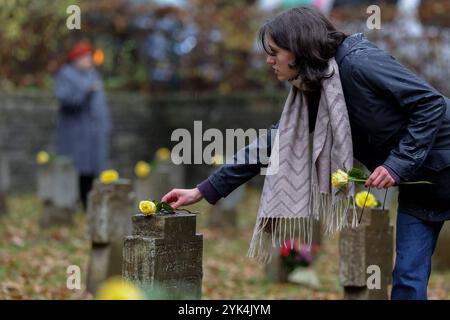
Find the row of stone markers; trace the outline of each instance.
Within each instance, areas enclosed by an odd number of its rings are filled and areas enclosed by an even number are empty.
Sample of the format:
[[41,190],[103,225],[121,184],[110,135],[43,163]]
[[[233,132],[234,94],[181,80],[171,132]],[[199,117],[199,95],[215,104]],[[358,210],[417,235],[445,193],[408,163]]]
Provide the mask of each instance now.
[[[104,185],[97,182],[89,199],[90,216],[91,234],[93,241],[93,248],[88,279],[88,290],[93,293],[101,282],[121,271],[124,278],[137,284],[145,290],[162,290],[167,293],[166,298],[201,298],[202,266],[202,235],[196,233],[196,216],[182,213],[150,216],[138,215],[131,216],[122,212],[134,212],[133,207],[134,200],[130,181],[119,180],[112,185]],[[372,209],[366,208],[361,225],[357,228],[342,231],[340,241],[340,279],[344,289],[344,297],[348,299],[386,299],[392,264],[392,228],[389,224],[388,210]],[[374,281],[375,288],[368,287],[367,272],[371,266],[376,266],[381,270],[379,284]]]
[[[124,179],[119,179],[107,185],[96,180],[88,199],[88,216],[90,237],[92,242],[92,247],[86,287],[89,292],[95,294],[101,283],[113,276],[122,274],[124,278],[134,282],[147,291],[156,290],[161,290],[165,292],[165,298],[184,298],[201,299],[202,263],[202,236],[196,233],[196,215],[180,213],[173,214],[145,216],[137,213],[135,194],[132,190],[131,181]],[[150,194],[145,194],[144,200]],[[170,167],[170,163],[163,166]],[[176,172],[169,169],[167,172]]]
[[[41,152],[37,155],[39,164],[37,175],[37,182],[38,196],[43,204],[43,212],[40,226],[45,227],[62,224],[70,224],[77,207],[79,183],[75,169],[70,159],[64,157],[51,155]],[[173,164],[166,158],[158,159],[156,167],[151,169],[146,163],[141,162],[137,164],[135,169],[136,177],[133,184],[133,188],[135,195],[135,202],[133,206],[137,207],[140,200],[146,199],[150,196],[155,199],[159,199],[171,189],[177,187],[183,187],[185,183],[185,171],[183,166]],[[234,191],[216,205],[211,208],[209,226],[222,228],[227,227],[237,227],[237,209],[245,195],[245,184]],[[217,165],[212,168],[216,169]]]
[[[88,199],[88,228],[92,246],[87,279],[87,290],[94,294],[102,282],[115,275],[120,275],[147,290],[158,289],[167,293],[167,298],[201,298],[202,264],[202,236],[196,233],[196,216],[183,213],[145,216],[137,214],[139,201],[150,198],[159,199],[170,189],[184,184],[184,172],[182,167],[174,165],[167,161],[161,161],[151,174],[137,179],[133,183],[126,179],[119,179],[109,184],[96,180]],[[344,299],[387,299],[393,264],[393,228],[389,222],[389,214],[387,210],[365,208],[361,225],[355,229],[346,229],[341,232],[339,245],[340,261],[340,282],[344,289]],[[44,204],[43,224],[47,225],[51,222],[66,222],[71,220],[78,195],[77,176],[70,160],[63,157],[58,157],[39,167],[38,176],[38,193]],[[235,210],[244,195],[242,186],[235,198],[231,194],[216,205],[223,215],[221,226],[230,221],[230,210]],[[268,269],[269,275],[277,281],[286,281],[286,276],[280,268],[280,260],[277,254]],[[314,235],[320,235],[320,225],[317,225]],[[225,204],[228,197],[229,205]]]
[[[201,298],[202,266],[202,235],[196,233],[196,216],[182,213],[150,216],[134,215],[130,220],[130,215],[123,213],[133,212],[134,199],[130,181],[119,180],[107,186],[96,181],[93,192],[89,195],[89,219],[91,236],[93,243],[87,288],[91,292],[95,292],[100,283],[108,278],[121,272],[124,278],[137,284],[145,290],[162,289],[167,293],[167,298]],[[340,280],[344,288],[345,298],[352,299],[386,299],[392,264],[392,228],[389,224],[389,216],[387,210],[373,209],[366,209],[361,225],[355,229],[341,231],[340,246]],[[378,288],[368,288],[367,271],[370,266],[377,266],[381,271]]]
[[[129,271],[123,276],[135,280],[143,278],[139,283],[142,287],[153,287],[153,283],[166,291],[169,297],[174,297],[182,293],[199,299],[201,284],[201,237],[195,236],[195,215],[180,214],[167,216],[156,215],[149,217],[137,215],[139,202],[148,199],[159,199],[172,188],[184,186],[184,168],[173,164],[167,159],[162,159],[152,168],[141,162],[135,171],[137,178],[133,183],[127,179],[120,179],[106,183],[97,179],[88,197],[88,216],[89,234],[91,241],[91,250],[86,287],[89,292],[95,294],[102,282],[111,277],[122,274],[122,269]],[[200,263],[189,260],[194,256],[191,254],[195,250]],[[137,270],[129,266],[138,264]],[[195,237],[194,241],[188,241],[190,236]],[[122,256],[134,258],[123,260]],[[134,272],[141,274],[133,276]],[[191,273],[191,269],[198,273]],[[151,256],[145,254],[152,252]],[[137,246],[132,245],[139,242]]]
[[[132,235],[125,238],[123,252],[122,277],[135,283],[145,290],[163,290],[167,293],[166,298],[188,298],[201,299],[202,265],[202,234],[196,234],[196,215],[178,213],[173,215],[154,216],[135,215],[132,219]],[[392,228],[389,224],[389,218],[387,211],[376,209],[369,209],[365,214],[361,224],[358,228],[347,230],[341,233],[340,250],[341,257],[340,270],[340,279],[344,289],[344,299],[387,299],[392,267]],[[381,269],[379,285],[375,279],[374,285],[379,287],[368,287],[367,272],[370,266],[377,266]]]
[[[155,290],[164,292],[166,298],[185,298],[200,299],[202,278],[202,235],[196,233],[196,215],[180,213],[172,215],[155,215],[149,216],[125,214],[136,213],[140,201],[146,199],[161,199],[171,188],[184,186],[184,168],[173,164],[167,159],[160,159],[154,167],[144,162],[137,163],[135,169],[136,176],[133,191],[129,180],[120,179],[110,184],[104,184],[97,180],[88,198],[88,217],[90,237],[92,242],[91,256],[88,269],[87,290],[94,295],[102,282],[122,272],[124,278],[136,283],[145,290]],[[213,212],[213,216],[220,215],[221,219],[213,219],[216,223],[222,220],[232,221],[226,225],[236,226],[235,208],[243,196],[244,187],[241,187]]]

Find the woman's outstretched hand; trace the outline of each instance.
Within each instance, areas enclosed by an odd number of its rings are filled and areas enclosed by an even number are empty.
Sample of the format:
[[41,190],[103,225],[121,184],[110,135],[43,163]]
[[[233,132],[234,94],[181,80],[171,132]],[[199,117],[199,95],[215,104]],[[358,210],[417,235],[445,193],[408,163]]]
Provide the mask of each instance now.
[[192,189],[173,189],[168,193],[162,197],[161,201],[168,203],[175,209],[176,209],[184,205],[188,205],[196,203],[203,199],[203,195],[202,195],[197,187]]

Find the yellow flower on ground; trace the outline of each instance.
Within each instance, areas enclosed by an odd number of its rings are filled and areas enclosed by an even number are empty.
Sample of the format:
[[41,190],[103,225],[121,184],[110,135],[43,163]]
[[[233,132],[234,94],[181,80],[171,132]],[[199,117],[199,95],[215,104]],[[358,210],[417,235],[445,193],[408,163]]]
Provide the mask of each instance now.
[[377,206],[378,206],[378,202],[376,198],[372,193],[368,193],[367,191],[363,191],[356,194],[355,199],[356,205],[361,208],[365,207],[369,208],[373,208]]
[[145,215],[150,215],[155,213],[156,211],[156,206],[154,202],[150,201],[140,201],[139,206],[140,211]]
[[165,148],[159,148],[156,152],[157,159],[160,161],[164,161],[170,159],[170,157],[171,153],[169,149],[164,147]]
[[96,300],[141,300],[145,299],[144,295],[141,289],[132,283],[123,279],[119,277],[113,277],[104,282],[99,288],[96,295]]
[[335,187],[342,187],[347,185],[349,181],[348,178],[348,174],[342,170],[340,169],[339,168],[336,172],[332,173],[332,186]]
[[147,162],[143,161],[138,161],[135,166],[134,171],[136,176],[142,178],[148,176],[151,170],[151,166]]
[[40,165],[44,165],[48,163],[50,158],[49,154],[48,153],[44,151],[41,151],[37,153],[36,158],[36,162]]
[[119,179],[119,175],[117,171],[115,170],[104,170],[100,175],[100,179],[101,183],[105,184],[109,184],[114,182],[118,180]]

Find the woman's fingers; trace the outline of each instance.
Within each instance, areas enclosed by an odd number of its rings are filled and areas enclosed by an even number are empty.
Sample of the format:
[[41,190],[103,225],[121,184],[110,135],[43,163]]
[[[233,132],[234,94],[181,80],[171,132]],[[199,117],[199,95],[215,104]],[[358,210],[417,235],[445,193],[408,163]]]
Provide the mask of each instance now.
[[390,176],[386,176],[380,184],[380,187],[378,188],[382,188],[386,189],[393,186],[395,182]]
[[387,188],[391,187],[395,184],[395,180],[391,177],[388,171],[382,166],[378,167],[377,167],[367,180],[365,186],[368,187],[374,187],[379,189],[383,188]]
[[186,199],[185,190],[181,189],[173,189],[160,200],[168,203],[175,209],[183,205],[187,202]]
[[379,184],[382,180],[384,178],[382,174],[378,166],[378,168],[376,168],[372,174],[371,174],[366,182],[365,186],[368,187],[378,187]]
[[171,205],[174,209],[176,209],[184,204],[184,200],[183,202],[182,198],[179,198],[175,203]]
[[170,191],[170,192],[163,196],[161,201],[168,203],[175,209],[184,205],[189,205],[196,202],[200,201],[202,198],[202,196],[198,190],[195,188],[193,189],[174,189]]
[[162,197],[161,201],[169,203],[169,204],[176,201],[179,197],[177,190],[178,189],[172,189],[170,192],[163,196],[163,199]]

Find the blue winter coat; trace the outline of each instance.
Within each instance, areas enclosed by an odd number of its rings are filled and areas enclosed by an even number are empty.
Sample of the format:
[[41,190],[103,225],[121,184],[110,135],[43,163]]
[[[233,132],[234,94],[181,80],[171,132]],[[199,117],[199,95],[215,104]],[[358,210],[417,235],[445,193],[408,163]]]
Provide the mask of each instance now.
[[[59,102],[59,108],[57,122],[57,153],[60,155],[65,155],[70,157],[74,160],[75,166],[79,173],[83,175],[97,175],[108,166],[107,162],[109,154],[109,144],[111,128],[111,119],[106,100],[101,78],[96,70],[82,71],[70,64],[66,64],[60,69],[56,76],[54,86],[56,96]],[[95,83],[97,88],[93,89]]]

